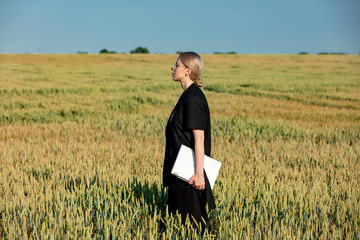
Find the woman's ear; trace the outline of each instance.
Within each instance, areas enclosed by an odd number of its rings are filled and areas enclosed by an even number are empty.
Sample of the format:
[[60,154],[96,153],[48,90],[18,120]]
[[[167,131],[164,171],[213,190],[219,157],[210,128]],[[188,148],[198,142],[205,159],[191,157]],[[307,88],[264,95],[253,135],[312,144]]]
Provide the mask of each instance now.
[[190,68],[187,68],[185,72],[187,76],[191,76],[190,75],[192,71]]

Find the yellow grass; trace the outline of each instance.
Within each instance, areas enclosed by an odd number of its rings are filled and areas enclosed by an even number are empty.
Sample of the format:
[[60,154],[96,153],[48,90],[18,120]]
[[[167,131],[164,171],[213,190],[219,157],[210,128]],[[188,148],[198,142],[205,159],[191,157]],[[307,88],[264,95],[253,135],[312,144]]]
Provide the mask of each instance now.
[[[137,239],[202,238],[196,232],[180,224],[177,218],[166,216],[166,190],[160,185],[165,142],[164,131],[167,119],[182,91],[180,85],[171,81],[170,69],[177,55],[117,55],[0,55],[0,237],[9,239],[18,238],[116,238]],[[205,63],[205,93],[209,102],[212,121],[212,156],[224,163],[213,192],[218,208],[210,213],[212,228],[203,237],[225,239],[245,238],[252,239],[317,238],[326,239],[341,238],[350,239],[359,238],[360,200],[359,184],[360,132],[360,56],[248,55],[203,55]]]

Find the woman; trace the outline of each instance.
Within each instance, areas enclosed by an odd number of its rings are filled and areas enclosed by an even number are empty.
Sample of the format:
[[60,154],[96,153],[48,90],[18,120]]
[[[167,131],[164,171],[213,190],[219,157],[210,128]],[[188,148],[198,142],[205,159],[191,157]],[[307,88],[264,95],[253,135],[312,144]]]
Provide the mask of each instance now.
[[[215,209],[215,204],[209,182],[204,170],[204,154],[210,156],[211,146],[210,117],[209,109],[207,101],[201,89],[202,83],[200,77],[204,67],[204,63],[199,55],[193,52],[184,52],[179,55],[175,64],[171,67],[173,81],[179,81],[184,91],[178,101],[169,118],[166,128],[166,144],[163,174],[163,185],[169,187],[168,194],[168,204],[169,212],[174,214],[177,212],[181,214],[182,222],[185,223],[187,215],[195,226],[200,224],[203,231],[208,225],[209,221],[205,207],[207,202],[209,209]],[[196,167],[196,172],[187,183],[170,174],[180,147],[182,144],[191,148],[195,151]]]

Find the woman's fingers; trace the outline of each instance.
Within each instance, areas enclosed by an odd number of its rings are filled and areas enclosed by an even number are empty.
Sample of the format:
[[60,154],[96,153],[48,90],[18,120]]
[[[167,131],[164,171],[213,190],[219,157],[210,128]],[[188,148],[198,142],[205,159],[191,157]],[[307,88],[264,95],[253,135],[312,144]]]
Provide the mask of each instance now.
[[205,185],[199,185],[195,184],[193,185],[196,189],[200,190],[204,190],[205,189]]
[[195,175],[191,177],[188,183],[194,187],[196,189],[200,190],[204,190],[205,188],[205,183],[200,184],[202,183],[201,182]]
[[189,184],[194,186],[195,182],[194,177],[191,177],[189,181]]

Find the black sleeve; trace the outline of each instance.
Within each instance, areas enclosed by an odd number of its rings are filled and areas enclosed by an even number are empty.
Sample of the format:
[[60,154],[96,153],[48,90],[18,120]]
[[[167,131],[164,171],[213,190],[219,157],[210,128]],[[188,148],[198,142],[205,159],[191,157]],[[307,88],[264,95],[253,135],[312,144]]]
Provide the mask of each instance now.
[[208,120],[209,116],[209,113],[206,106],[206,102],[199,96],[197,95],[193,95],[188,98],[185,102],[184,111],[184,127],[187,129],[197,129],[206,130]]

